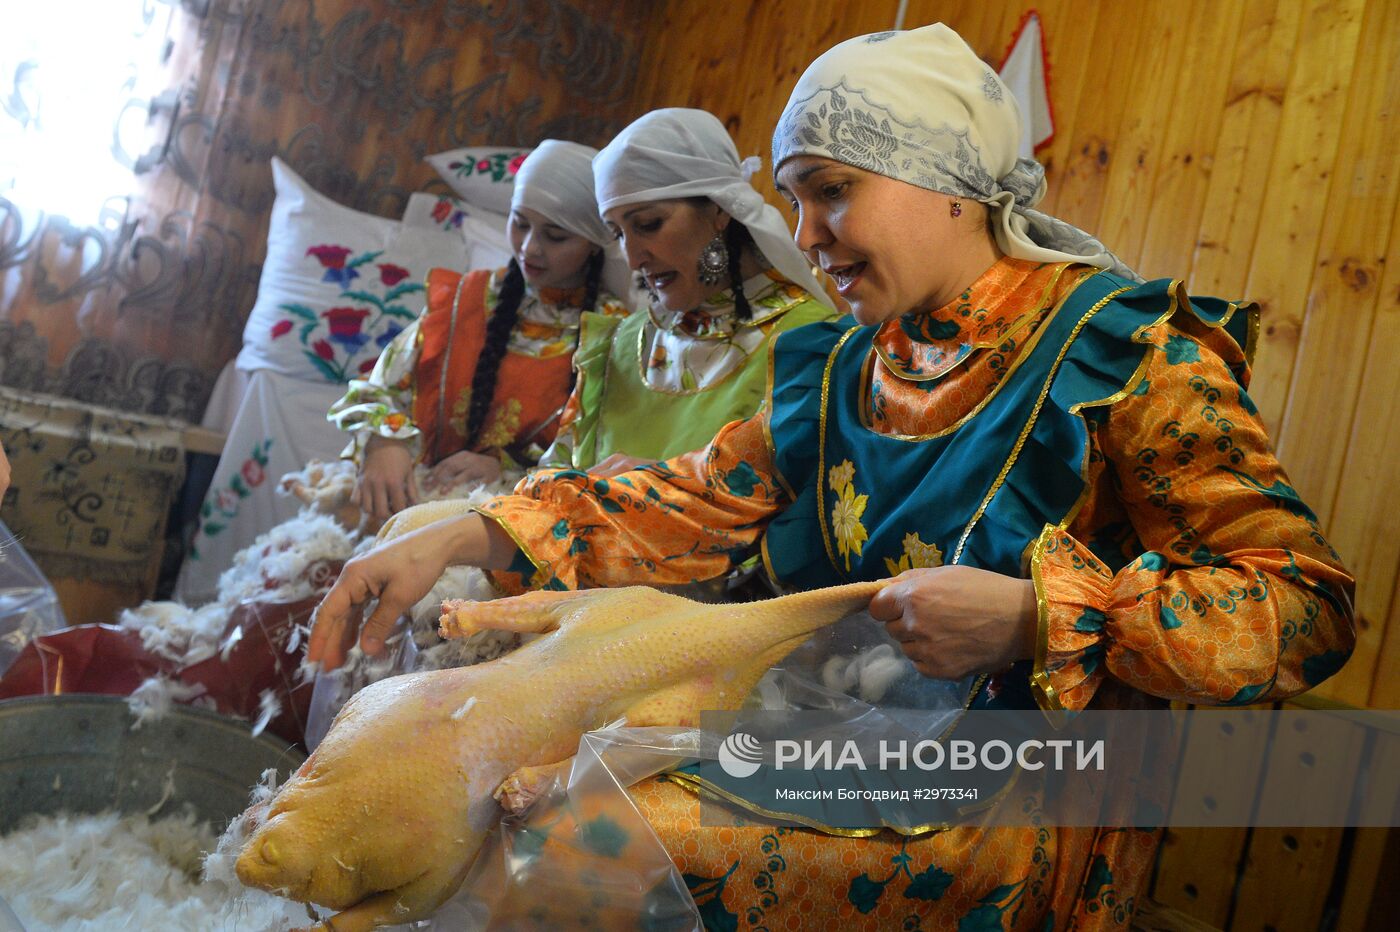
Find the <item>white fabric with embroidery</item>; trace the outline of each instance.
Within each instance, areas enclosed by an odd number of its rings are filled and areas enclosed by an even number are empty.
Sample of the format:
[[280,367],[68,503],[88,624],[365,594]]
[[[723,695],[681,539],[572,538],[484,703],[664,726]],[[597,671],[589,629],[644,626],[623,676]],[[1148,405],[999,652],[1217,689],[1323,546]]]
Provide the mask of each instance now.
[[641,340],[641,364],[644,383],[653,390],[673,394],[700,392],[712,387],[744,365],[753,353],[763,348],[772,322],[791,308],[790,303],[766,310],[760,304],[784,285],[761,273],[745,281],[743,290],[750,301],[753,317],[747,321],[739,320],[729,290],[688,312],[670,312],[655,306],[650,309],[650,318],[644,325]]

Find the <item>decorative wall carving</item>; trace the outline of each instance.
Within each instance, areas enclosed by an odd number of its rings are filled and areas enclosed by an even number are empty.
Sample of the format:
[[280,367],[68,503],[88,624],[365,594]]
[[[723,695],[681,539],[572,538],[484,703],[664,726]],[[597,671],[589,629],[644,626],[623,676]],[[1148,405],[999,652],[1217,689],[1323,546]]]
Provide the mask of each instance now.
[[[626,107],[636,78],[645,0],[178,0],[167,70],[178,100],[161,164],[111,196],[100,223],[81,227],[0,196],[0,383],[134,410],[198,420],[220,367],[238,351],[243,323],[255,296],[273,193],[268,162],[276,154],[325,194],[360,211],[399,216],[413,190],[446,189],[422,159],[431,152],[472,144],[527,145],[553,135],[599,145],[633,115]],[[136,153],[116,153],[130,163]]]

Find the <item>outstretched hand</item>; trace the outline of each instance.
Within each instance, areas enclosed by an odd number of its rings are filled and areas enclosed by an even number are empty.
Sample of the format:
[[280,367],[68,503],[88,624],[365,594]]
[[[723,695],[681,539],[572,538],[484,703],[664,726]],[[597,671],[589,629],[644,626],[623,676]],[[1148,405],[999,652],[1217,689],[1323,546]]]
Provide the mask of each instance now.
[[881,621],[922,675],[941,679],[959,679],[972,673],[993,672],[1034,656],[1038,619],[1034,582],[971,567],[947,566],[909,570],[899,575],[873,597],[868,610],[874,619]]
[[[442,542],[451,519],[429,525],[381,545],[348,561],[331,589],[316,610],[306,656],[307,662],[318,662],[326,671],[340,667],[358,637],[361,649],[372,657],[382,652],[384,643],[401,616],[429,592],[447,567],[447,551]],[[360,623],[366,603],[378,598],[378,604],[361,631]]]
[[[316,610],[306,656],[307,663],[319,663],[324,671],[339,668],[356,640],[367,655],[378,656],[398,620],[431,590],[449,565],[466,564],[489,569],[506,569],[516,549],[513,541],[497,524],[474,513],[439,519],[386,541],[347,562],[336,581]],[[360,622],[366,605],[377,598],[378,603],[361,630]]]

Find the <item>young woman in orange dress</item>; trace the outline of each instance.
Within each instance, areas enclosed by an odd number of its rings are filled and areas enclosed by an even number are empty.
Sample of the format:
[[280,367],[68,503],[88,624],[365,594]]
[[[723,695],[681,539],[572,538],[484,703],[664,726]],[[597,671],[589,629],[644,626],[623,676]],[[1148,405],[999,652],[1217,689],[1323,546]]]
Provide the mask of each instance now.
[[627,272],[609,232],[597,216],[591,163],[596,150],[576,143],[547,139],[528,156],[515,180],[508,235],[514,257],[506,269],[468,271],[433,269],[427,279],[427,308],[387,346],[367,380],[353,380],[345,396],[331,408],[329,419],[355,437],[345,455],[356,460],[359,472],[355,496],[362,510],[379,523],[418,499],[412,469],[419,462],[434,467],[426,481],[446,487],[464,479],[491,480],[500,476],[503,458],[530,466],[553,438],[572,383],[571,362],[578,341],[581,315],[588,310],[609,318],[626,317]]

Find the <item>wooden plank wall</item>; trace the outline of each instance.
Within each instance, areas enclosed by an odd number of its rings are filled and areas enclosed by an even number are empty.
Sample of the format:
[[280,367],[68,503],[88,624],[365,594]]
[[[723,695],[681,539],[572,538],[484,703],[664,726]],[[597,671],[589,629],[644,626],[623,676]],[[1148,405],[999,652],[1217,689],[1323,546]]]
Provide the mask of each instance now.
[[[1393,527],[1400,510],[1400,342],[1400,224],[1396,151],[1400,151],[1400,3],[1381,0],[1038,0],[1048,48],[1057,134],[1038,155],[1048,168],[1049,192],[1042,208],[1098,235],[1146,276],[1184,278],[1197,293],[1256,300],[1263,313],[1253,392],[1291,477],[1358,578],[1359,643],[1353,659],[1319,694],[1355,706],[1397,707],[1400,696],[1400,534]],[[899,5],[896,0],[824,5],[801,0],[751,0],[720,4],[669,3],[658,13],[639,68],[636,112],[660,106],[702,106],[724,119],[743,154],[768,154],[769,135],[796,78],[811,59],[842,38],[892,27]],[[908,0],[905,27],[943,21],[956,28],[985,59],[998,65],[1028,4],[1006,0]],[[770,201],[786,209],[765,184]]]

